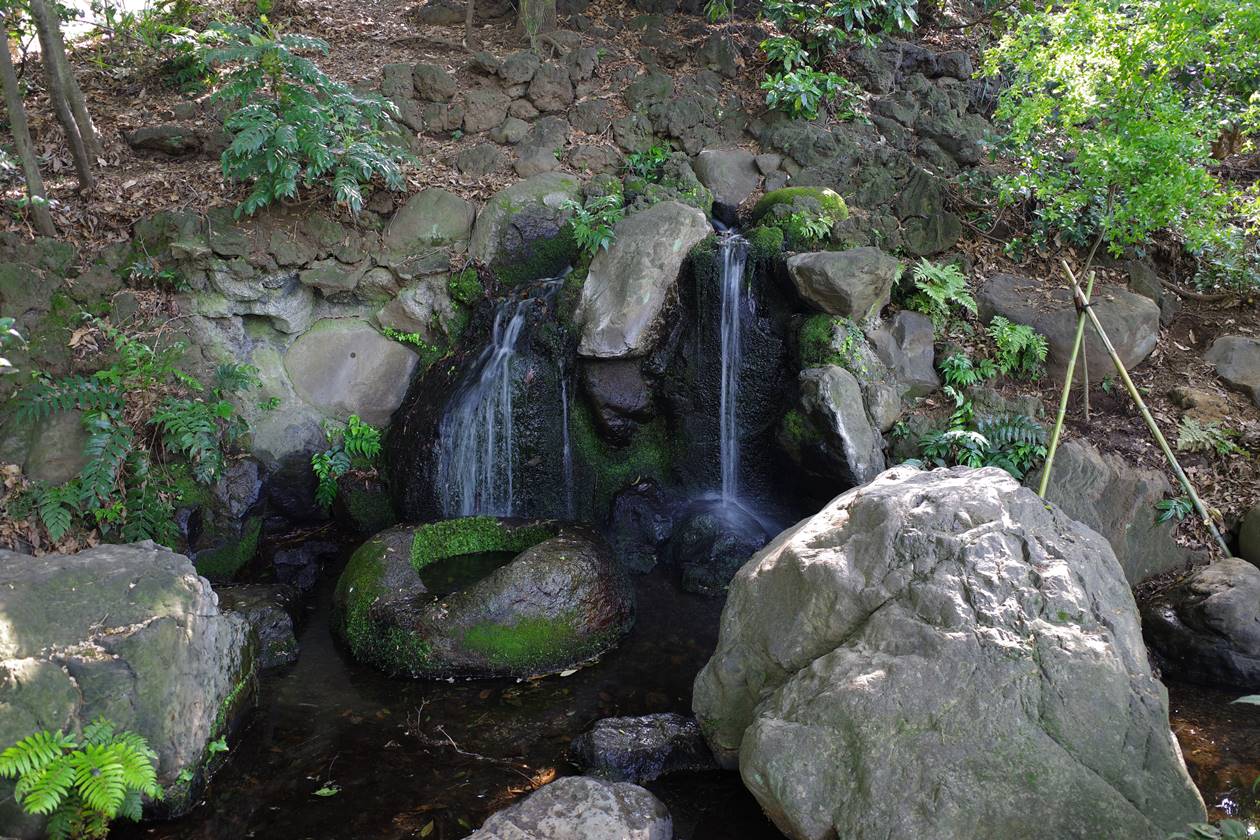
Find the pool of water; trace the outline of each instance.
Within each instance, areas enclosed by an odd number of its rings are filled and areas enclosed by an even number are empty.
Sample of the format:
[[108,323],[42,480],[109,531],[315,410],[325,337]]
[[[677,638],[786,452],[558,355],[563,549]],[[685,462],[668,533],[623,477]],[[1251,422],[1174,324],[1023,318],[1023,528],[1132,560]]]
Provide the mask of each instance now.
[[1244,691],[1215,689],[1169,682],[1171,726],[1180,744],[1186,764],[1208,807],[1210,818],[1218,820],[1230,817],[1260,826],[1260,790],[1252,789],[1260,775],[1260,706],[1233,703]]
[[[263,676],[259,709],[231,741],[230,759],[209,787],[203,803],[180,821],[121,827],[112,836],[119,838],[318,840],[323,839],[462,838],[493,812],[554,777],[579,772],[565,758],[570,739],[601,717],[671,711],[689,713],[692,680],[715,646],[721,602],[684,593],[660,572],[637,578],[638,614],[635,628],[619,648],[572,676],[529,681],[428,682],[394,679],[352,662],[330,635],[328,617],[333,574],[326,578],[300,633],[301,657],[294,666]],[[670,807],[679,840],[758,840],[779,837],[734,773],[713,772],[676,775],[648,786]]]
[[517,556],[515,552],[489,551],[459,555],[445,558],[424,567],[420,572],[420,577],[427,591],[432,594],[440,596],[453,593],[484,578],[497,569],[505,565]]

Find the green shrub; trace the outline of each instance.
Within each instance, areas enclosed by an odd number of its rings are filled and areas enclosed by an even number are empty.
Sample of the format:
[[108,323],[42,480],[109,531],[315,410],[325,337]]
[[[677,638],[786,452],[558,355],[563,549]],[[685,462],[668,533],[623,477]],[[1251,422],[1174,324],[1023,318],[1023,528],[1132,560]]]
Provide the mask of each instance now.
[[139,822],[142,810],[142,796],[160,800],[163,795],[156,776],[157,755],[142,736],[131,732],[120,732],[112,722],[98,718],[84,728],[81,738],[46,730],[35,733],[0,753],[0,778],[17,779],[14,796],[28,814],[48,817],[47,834],[54,840],[98,840],[108,835],[110,822],[118,817]]
[[911,277],[915,291],[906,300],[906,308],[919,312],[929,317],[938,331],[943,329],[962,312],[977,314],[977,304],[968,287],[966,276],[958,266],[953,264],[936,265],[922,258],[911,270]]
[[996,366],[992,360],[982,358],[974,362],[967,354],[960,352],[945,357],[938,363],[946,387],[958,389],[964,389],[996,376],[998,371]]
[[781,30],[796,38],[816,61],[831,55],[841,47],[853,41],[869,45],[875,43],[879,35],[910,31],[917,23],[917,0],[765,0],[763,7],[764,15]]
[[584,205],[567,198],[561,205],[561,209],[571,214],[568,224],[579,247],[588,257],[592,257],[601,250],[607,250],[614,238],[614,226],[624,215],[623,201],[621,195],[615,194],[588,197]]
[[237,208],[237,215],[250,214],[281,199],[296,199],[300,190],[330,182],[333,200],[355,214],[363,207],[362,187],[380,180],[388,189],[401,190],[405,185],[399,166],[406,154],[396,140],[396,107],[378,96],[354,93],[348,86],[332,80],[302,52],[328,53],[328,45],[318,38],[281,32],[263,17],[257,28],[235,25],[219,26],[229,44],[210,51],[207,58],[215,65],[231,67],[213,99],[238,107],[226,118],[225,127],[234,139],[220,160],[225,179],[253,184],[250,194]]
[[1008,124],[1007,143],[1016,172],[1002,183],[1002,195],[1009,204],[1035,198],[1038,215],[1079,242],[1098,232],[1115,255],[1150,241],[1159,231],[1170,230],[1195,254],[1242,253],[1248,248],[1242,217],[1251,213],[1241,193],[1220,179],[1213,149],[1260,128],[1260,104],[1253,95],[1260,84],[1260,19],[1253,4],[1221,0],[1080,0],[1036,7],[1017,19],[984,61],[987,74],[1001,77],[1004,86],[995,116]]
[[774,208],[780,205],[794,205],[800,200],[815,200],[825,213],[836,222],[846,220],[849,216],[847,205],[839,194],[827,188],[811,187],[786,187],[766,193],[754,206],[751,215],[753,221],[758,221]]
[[998,371],[1003,374],[1035,381],[1042,376],[1044,363],[1048,354],[1048,344],[1045,338],[1027,325],[1017,325],[1000,316],[995,316],[990,322],[987,331],[996,344],[996,363]]
[[802,369],[830,365],[837,365],[851,370],[864,368],[861,357],[865,348],[865,337],[858,325],[850,319],[822,314],[813,315],[803,323],[798,334],[798,355]]
[[659,183],[663,174],[664,168],[671,155],[670,148],[660,143],[654,143],[646,149],[628,153],[625,160],[625,171],[629,174],[642,179],[650,183]]
[[[61,485],[34,484],[9,505],[8,514],[22,518],[35,513],[55,544],[76,526],[88,531],[98,529],[103,537],[129,542],[148,539],[173,547],[179,536],[172,513],[182,496],[178,466],[186,462],[196,483],[207,486],[218,480],[225,466],[224,449],[237,441],[248,429],[228,397],[259,385],[256,370],[246,365],[224,364],[217,369],[215,385],[210,389],[175,366],[187,346],[180,341],[160,349],[88,315],[86,322],[112,343],[116,359],[96,373],[54,379],[41,374],[19,394],[18,421],[32,424],[60,412],[79,410],[87,436],[85,465],[77,477]],[[154,459],[152,447],[167,457]]]
[[326,509],[331,506],[338,494],[338,480],[353,469],[368,470],[372,469],[382,450],[380,430],[362,421],[358,415],[350,415],[344,428],[336,428],[331,424],[326,424],[325,432],[330,442],[329,449],[313,454],[311,460],[312,469],[318,480],[315,500]]
[[920,439],[919,446],[922,458],[938,467],[960,465],[974,467],[995,466],[1005,470],[1017,479],[1021,479],[1044,460],[1046,453],[1046,436],[1044,428],[1027,415],[1010,414],[976,419],[973,425],[956,427],[929,432]]
[[766,93],[766,105],[773,109],[784,112],[795,119],[815,120],[824,107],[838,100],[843,102],[838,115],[852,115],[852,104],[856,98],[855,90],[851,82],[834,72],[819,72],[808,66],[804,66],[797,69],[768,74],[759,87]]

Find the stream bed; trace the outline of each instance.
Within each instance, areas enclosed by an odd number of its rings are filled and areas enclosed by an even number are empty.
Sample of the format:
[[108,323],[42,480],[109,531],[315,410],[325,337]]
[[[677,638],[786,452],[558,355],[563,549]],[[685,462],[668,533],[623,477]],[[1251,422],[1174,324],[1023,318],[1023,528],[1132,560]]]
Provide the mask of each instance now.
[[[566,758],[570,739],[602,717],[672,711],[689,714],[692,680],[715,646],[722,601],[683,593],[668,569],[637,577],[638,619],[631,634],[603,660],[572,675],[525,682],[493,681],[435,682],[394,679],[352,661],[329,632],[330,594],[340,568],[327,570],[300,631],[301,655],[297,664],[263,675],[258,708],[230,741],[231,755],[194,811],[179,821],[119,827],[112,835],[119,838],[327,840],[462,837],[515,798],[558,776],[579,772]],[[1226,817],[1255,820],[1260,812],[1250,782],[1260,774],[1260,707],[1231,704],[1238,694],[1173,683],[1169,686],[1173,728],[1214,820]],[[678,840],[756,840],[781,838],[732,771],[676,774],[647,785],[671,810]]]

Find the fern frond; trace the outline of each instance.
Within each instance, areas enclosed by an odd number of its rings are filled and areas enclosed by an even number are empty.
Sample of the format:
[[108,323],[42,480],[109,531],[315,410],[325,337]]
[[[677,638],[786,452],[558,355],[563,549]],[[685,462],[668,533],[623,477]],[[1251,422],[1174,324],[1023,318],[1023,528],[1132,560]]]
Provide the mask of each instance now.
[[38,771],[51,764],[66,751],[76,748],[77,744],[74,738],[59,730],[55,733],[41,731],[21,740],[0,753],[0,778],[14,778]]

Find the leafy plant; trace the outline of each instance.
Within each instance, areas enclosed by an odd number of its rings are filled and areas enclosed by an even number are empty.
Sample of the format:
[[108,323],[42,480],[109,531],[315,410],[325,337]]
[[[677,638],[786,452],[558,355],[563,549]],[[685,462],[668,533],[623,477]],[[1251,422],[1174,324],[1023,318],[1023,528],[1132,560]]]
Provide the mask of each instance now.
[[1032,8],[1016,20],[985,60],[985,72],[1004,81],[995,116],[1009,125],[1007,141],[1016,173],[1002,183],[1002,194],[1007,203],[1036,200],[1038,213],[1053,227],[1069,231],[1087,219],[1116,256],[1168,229],[1194,252],[1205,256],[1218,249],[1237,255],[1246,249],[1244,231],[1248,200],[1217,175],[1216,159],[1260,124],[1260,102],[1254,95],[1260,80],[1260,19],[1252,4],[1220,0],[1077,0]]
[[1251,840],[1254,836],[1250,828],[1243,822],[1232,819],[1225,819],[1215,825],[1204,823],[1198,823],[1190,825],[1187,832],[1180,832],[1171,836],[1168,840]]
[[808,66],[801,66],[794,70],[768,74],[760,86],[766,93],[766,103],[770,108],[781,111],[796,119],[814,120],[819,116],[820,109],[843,95],[850,99],[854,97],[852,85],[848,80],[833,72],[819,72]]
[[1182,521],[1193,511],[1192,502],[1185,496],[1181,496],[1161,500],[1154,505],[1157,512],[1155,520],[1157,524],[1162,524],[1173,520]]
[[809,53],[796,38],[788,36],[775,36],[762,41],[760,47],[769,61],[781,65],[785,71],[791,71],[799,67],[809,66],[810,62]]
[[928,316],[937,330],[945,328],[951,320],[957,316],[960,310],[974,315],[977,311],[977,304],[969,289],[966,276],[957,265],[950,263],[937,265],[922,257],[910,272],[915,291],[906,301],[906,307]]
[[670,152],[669,148],[659,143],[654,143],[645,150],[631,152],[625,157],[625,168],[627,172],[637,177],[653,183],[659,182],[662,176],[664,168],[670,157]]
[[802,325],[798,335],[798,353],[802,369],[830,365],[836,365],[863,374],[866,368],[864,357],[866,344],[865,337],[860,327],[852,319],[819,314],[810,318]]
[[1003,374],[1035,381],[1042,376],[1044,363],[1048,354],[1048,344],[1045,338],[1027,325],[1018,325],[1001,316],[994,316],[986,330],[997,346],[995,361],[998,371]]
[[578,245],[587,255],[594,256],[598,251],[608,249],[614,238],[614,226],[625,214],[620,194],[612,193],[607,195],[588,197],[584,205],[567,198],[561,205],[561,210],[571,213],[569,224]]
[[715,23],[732,18],[734,14],[734,0],[707,0],[704,9],[705,15],[710,23]]
[[185,462],[195,481],[208,486],[219,478],[226,463],[223,450],[247,431],[228,396],[260,384],[252,367],[225,363],[217,369],[215,385],[209,389],[176,366],[186,347],[181,341],[160,348],[88,315],[87,325],[113,344],[115,360],[90,376],[74,375],[55,380],[39,373],[18,397],[18,422],[33,423],[55,414],[78,409],[87,438],[84,451],[87,461],[77,477],[61,485],[34,484],[10,505],[9,514],[21,518],[35,513],[54,543],[59,541],[76,525],[127,542],[149,538],[172,547],[179,536],[173,517],[175,502],[182,497],[180,462]]
[[330,181],[333,200],[355,214],[363,207],[363,187],[378,181],[390,189],[401,190],[405,185],[399,164],[407,155],[395,140],[397,108],[378,96],[353,92],[347,85],[329,79],[319,67],[301,52],[328,53],[328,45],[318,38],[281,31],[263,16],[257,28],[237,25],[219,26],[229,44],[208,52],[209,62],[230,68],[221,87],[212,95],[215,101],[238,107],[226,118],[225,127],[234,139],[220,159],[224,178],[253,184],[250,194],[237,208],[237,215],[248,215],[279,200],[296,198],[300,190]]
[[927,432],[919,441],[920,454],[924,460],[938,466],[960,465],[973,467],[994,466],[1004,469],[1017,479],[1021,479],[1044,460],[1046,453],[1046,436],[1044,428],[1029,416],[1017,414],[978,418],[972,427],[955,427]]
[[1219,422],[1211,421],[1202,423],[1192,418],[1183,417],[1178,426],[1178,437],[1176,446],[1179,451],[1200,452],[1214,452],[1219,455],[1245,455],[1246,451],[1233,440],[1238,437],[1238,431],[1220,426]]
[[44,730],[27,737],[0,753],[0,777],[17,780],[14,795],[27,813],[48,817],[47,833],[54,840],[96,840],[107,836],[110,822],[119,817],[134,821],[141,818],[142,798],[161,799],[163,794],[157,781],[155,765],[158,757],[143,737],[135,733],[117,730],[116,725],[104,718],[98,718],[85,727],[80,738]]
[[312,454],[312,469],[318,480],[316,499],[323,508],[329,508],[337,497],[339,479],[354,469],[372,469],[382,449],[380,430],[364,422],[356,415],[350,415],[345,427],[340,429],[325,429],[331,446],[326,450]]
[[781,30],[797,38],[817,61],[828,56],[850,41],[873,45],[879,35],[911,30],[917,23],[917,0],[766,0],[763,7],[764,15]]
[[975,362],[963,352],[952,354],[942,359],[939,365],[945,385],[952,388],[959,389],[967,388],[993,377],[997,375],[997,368],[993,361],[988,359],[981,359]]

